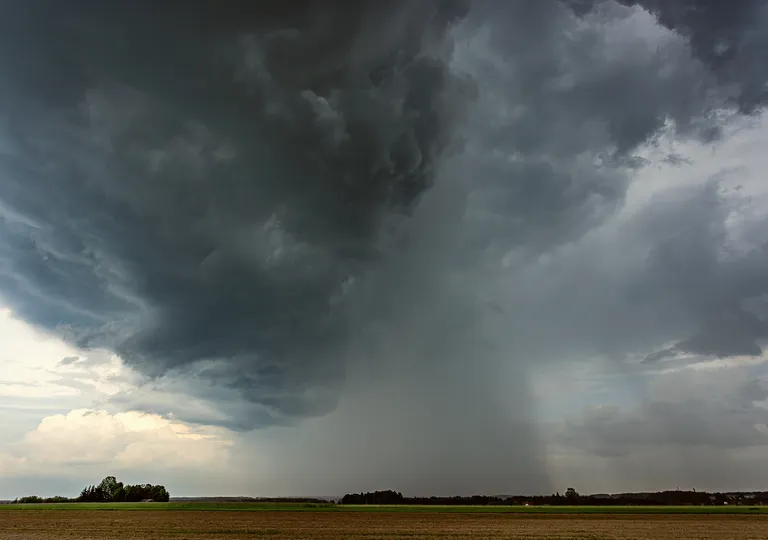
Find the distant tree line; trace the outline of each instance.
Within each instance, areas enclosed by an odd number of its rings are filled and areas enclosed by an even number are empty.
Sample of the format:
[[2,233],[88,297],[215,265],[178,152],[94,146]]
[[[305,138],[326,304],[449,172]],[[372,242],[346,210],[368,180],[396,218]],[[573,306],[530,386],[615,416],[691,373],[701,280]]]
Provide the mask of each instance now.
[[72,499],[65,497],[61,496],[57,496],[46,498],[41,497],[37,496],[27,496],[14,499],[12,503],[26,504],[31,503],[51,503],[72,502]]
[[341,504],[362,505],[439,505],[443,506],[458,505],[507,505],[590,506],[639,505],[654,506],[717,505],[740,504],[753,505],[768,504],[768,492],[730,492],[726,493],[676,490],[659,492],[581,495],[573,488],[568,488],[564,494],[557,493],[552,495],[534,496],[486,496],[482,495],[442,497],[404,497],[401,493],[390,490],[351,494],[347,494],[340,500]]
[[113,476],[108,476],[97,485],[88,486],[82,490],[79,496],[75,498],[59,497],[44,498],[35,496],[20,497],[12,502],[17,503],[49,503],[72,502],[138,502],[146,500],[151,500],[157,502],[167,502],[171,499],[169,493],[164,486],[148,484],[125,485]]
[[312,497],[260,497],[238,496],[214,496],[204,497],[175,497],[174,501],[204,502],[225,503],[223,502],[277,503],[300,504],[306,504],[325,505],[332,504],[336,501],[330,498],[329,499]]

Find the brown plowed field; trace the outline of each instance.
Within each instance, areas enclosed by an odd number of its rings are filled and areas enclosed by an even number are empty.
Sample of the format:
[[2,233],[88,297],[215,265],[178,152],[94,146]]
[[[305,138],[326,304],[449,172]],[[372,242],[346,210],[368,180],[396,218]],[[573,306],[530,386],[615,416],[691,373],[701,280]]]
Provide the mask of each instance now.
[[0,512],[0,538],[4,540],[83,539],[243,539],[247,538],[294,539],[412,539],[474,538],[495,539],[658,539],[670,538],[703,540],[768,539],[768,516],[708,515],[540,515],[500,514],[396,513],[332,512],[141,511],[48,511],[27,510]]

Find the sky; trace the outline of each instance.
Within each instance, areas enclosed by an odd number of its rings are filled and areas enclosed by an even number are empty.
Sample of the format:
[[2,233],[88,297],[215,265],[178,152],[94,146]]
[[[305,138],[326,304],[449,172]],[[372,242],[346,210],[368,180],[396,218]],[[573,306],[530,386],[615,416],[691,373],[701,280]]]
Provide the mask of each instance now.
[[174,495],[339,496],[349,492],[395,489],[409,495],[539,494],[574,488],[583,493],[673,489],[754,490],[768,486],[768,182],[768,119],[768,3],[761,1],[475,0],[271,2],[125,2],[31,0],[6,3],[0,27],[0,456],[0,499],[29,495],[70,495],[110,474],[127,483],[160,483]]

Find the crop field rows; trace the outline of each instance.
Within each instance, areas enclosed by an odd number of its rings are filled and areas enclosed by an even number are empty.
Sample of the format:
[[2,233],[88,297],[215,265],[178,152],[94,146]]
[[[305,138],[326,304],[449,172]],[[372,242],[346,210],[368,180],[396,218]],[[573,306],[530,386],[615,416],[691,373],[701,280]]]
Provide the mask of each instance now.
[[611,514],[593,513],[583,514],[478,512],[474,513],[440,512],[402,512],[246,511],[187,510],[183,511],[133,510],[75,510],[30,509],[0,511],[0,539],[7,540],[81,539],[85,540],[174,539],[243,539],[247,538],[296,539],[437,539],[481,538],[486,539],[658,539],[662,538],[736,540],[768,538],[768,515],[711,514],[701,515],[669,514]]

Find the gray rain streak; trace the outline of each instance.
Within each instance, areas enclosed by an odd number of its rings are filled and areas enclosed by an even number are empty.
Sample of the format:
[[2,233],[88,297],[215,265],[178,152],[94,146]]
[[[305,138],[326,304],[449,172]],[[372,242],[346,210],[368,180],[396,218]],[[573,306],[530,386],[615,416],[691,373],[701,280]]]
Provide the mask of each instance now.
[[[620,209],[640,160],[635,152],[672,122],[679,137],[716,141],[725,121],[717,113],[734,102],[744,114],[757,110],[765,98],[766,7],[764,2],[633,2],[564,0],[373,2],[95,2],[9,2],[0,25],[0,292],[17,314],[84,347],[105,347],[157,383],[221,405],[221,416],[190,410],[185,418],[243,429],[286,424],[338,410],[343,436],[384,414],[366,448],[389,446],[391,468],[407,457],[422,486],[439,485],[446,491],[472,489],[471,476],[482,471],[485,486],[504,488],[510,477],[490,471],[514,468],[520,491],[546,489],[525,366],[581,353],[620,356],[640,350],[664,359],[676,353],[657,351],[672,339],[681,351],[720,355],[756,353],[758,338],[767,337],[765,321],[741,305],[767,292],[765,247],[723,260],[725,202],[716,185],[663,202],[652,216],[639,216],[603,243],[588,237]],[[343,395],[362,395],[355,411],[344,408]],[[128,394],[115,401],[142,407],[142,398]],[[659,11],[660,23],[642,7]]]

